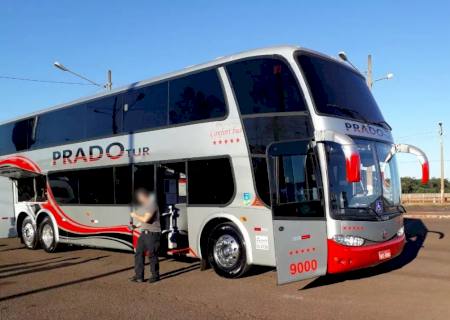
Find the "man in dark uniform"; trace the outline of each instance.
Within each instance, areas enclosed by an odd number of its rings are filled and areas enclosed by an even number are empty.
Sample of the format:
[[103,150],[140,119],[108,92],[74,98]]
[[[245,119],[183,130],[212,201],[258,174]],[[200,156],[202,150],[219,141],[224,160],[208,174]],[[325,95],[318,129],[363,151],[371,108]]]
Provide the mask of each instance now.
[[150,284],[159,280],[159,268],[158,253],[160,245],[160,240],[161,232],[159,211],[155,195],[147,190],[145,189],[138,189],[136,192],[136,197],[137,201],[140,206],[138,210],[139,213],[133,212],[130,214],[133,219],[138,222],[137,227],[139,228],[140,234],[137,244],[135,255],[135,276],[130,279],[131,281],[138,282],[144,282],[145,253],[148,252],[150,256],[150,266],[151,276],[149,280]]

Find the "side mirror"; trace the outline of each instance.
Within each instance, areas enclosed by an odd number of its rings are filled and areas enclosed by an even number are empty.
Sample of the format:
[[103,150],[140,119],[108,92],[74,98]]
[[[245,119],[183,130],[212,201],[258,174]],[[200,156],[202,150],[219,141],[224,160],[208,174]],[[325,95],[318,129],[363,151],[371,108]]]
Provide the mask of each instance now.
[[427,184],[429,180],[429,162],[427,157],[425,153],[420,149],[414,146],[406,144],[394,144],[385,162],[388,162],[392,157],[395,153],[408,153],[416,155],[421,165],[422,169],[422,184]]
[[344,145],[343,147],[346,160],[346,178],[349,183],[360,182],[361,178],[360,170],[361,164],[360,154],[359,153],[354,145]]
[[347,135],[329,130],[324,130],[322,131],[315,131],[315,137],[316,141],[328,141],[336,143],[342,146],[343,151],[345,156],[346,178],[349,183],[360,182],[361,178],[361,173],[360,169],[361,165],[361,160],[359,152],[353,140]]
[[427,184],[429,180],[429,162],[427,161],[423,163],[422,164],[422,184]]

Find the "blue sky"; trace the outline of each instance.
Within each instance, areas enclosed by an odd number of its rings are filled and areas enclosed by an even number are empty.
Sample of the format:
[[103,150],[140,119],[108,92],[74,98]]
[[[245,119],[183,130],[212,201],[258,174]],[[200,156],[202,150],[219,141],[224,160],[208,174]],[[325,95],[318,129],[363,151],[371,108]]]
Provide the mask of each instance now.
[[[374,94],[386,118],[393,128],[397,141],[414,144],[426,151],[431,161],[431,176],[439,176],[439,149],[436,123],[442,120],[450,133],[450,1],[444,1],[179,1],[84,1],[50,0],[31,1],[1,0],[0,5],[0,76],[12,76],[59,81],[80,81],[69,74],[58,71],[51,64],[56,60],[63,62],[66,66],[99,82],[104,82],[107,68],[113,69],[113,85],[122,85],[213,59],[220,56],[254,48],[280,44],[296,44],[332,55],[343,49],[360,69],[365,70],[367,53],[373,54],[375,77],[391,72],[395,74],[394,80],[377,82],[374,88]],[[99,89],[89,86],[45,84],[0,79],[1,106],[0,121],[94,93]],[[401,156],[399,162],[401,176],[417,176],[420,168],[412,156]],[[446,134],[445,139],[447,147],[446,176],[450,178],[450,135]]]

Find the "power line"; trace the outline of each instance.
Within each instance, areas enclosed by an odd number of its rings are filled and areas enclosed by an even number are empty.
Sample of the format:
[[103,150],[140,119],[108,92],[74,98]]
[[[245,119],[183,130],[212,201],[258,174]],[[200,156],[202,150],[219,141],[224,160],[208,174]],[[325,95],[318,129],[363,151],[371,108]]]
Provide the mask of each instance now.
[[17,77],[7,76],[0,75],[0,79],[12,80],[25,81],[43,83],[63,84],[74,85],[93,85],[89,83],[74,82],[56,81],[50,80],[46,80],[34,79]]
[[422,136],[427,136],[436,135],[436,132],[432,131],[427,131],[425,132],[417,133],[409,135],[404,136],[396,137],[396,141],[397,140],[408,138]]
[[[403,161],[399,160],[396,162],[401,163],[415,163],[419,161],[416,160],[407,160]],[[440,162],[440,160],[430,160],[427,162]],[[450,160],[446,160],[443,162],[450,162]]]

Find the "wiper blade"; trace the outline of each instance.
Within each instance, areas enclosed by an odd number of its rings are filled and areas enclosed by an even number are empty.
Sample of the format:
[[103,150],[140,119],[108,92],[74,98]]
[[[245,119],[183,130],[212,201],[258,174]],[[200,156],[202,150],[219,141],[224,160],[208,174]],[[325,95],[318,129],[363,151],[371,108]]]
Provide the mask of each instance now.
[[369,207],[349,207],[347,208],[343,208],[343,210],[353,210],[369,212],[379,220],[383,220],[383,216],[377,213],[373,208]]
[[340,106],[335,104],[327,104],[327,106],[332,107],[340,111],[345,114],[355,117],[355,115],[358,120],[361,120],[367,123],[369,122],[361,113],[355,110],[351,109],[347,107]]
[[369,120],[358,111],[356,110],[334,104],[327,104],[327,106],[332,107],[346,114],[357,118],[357,120],[360,120],[368,124],[370,124],[377,125],[389,130],[392,130],[392,128],[385,120],[379,121],[371,121]]
[[387,122],[383,120],[384,121],[377,121],[379,122],[373,121],[375,122],[369,122],[372,124],[381,126],[386,129],[391,130],[392,130],[392,128]]

